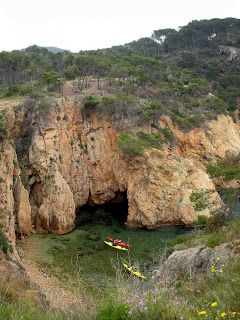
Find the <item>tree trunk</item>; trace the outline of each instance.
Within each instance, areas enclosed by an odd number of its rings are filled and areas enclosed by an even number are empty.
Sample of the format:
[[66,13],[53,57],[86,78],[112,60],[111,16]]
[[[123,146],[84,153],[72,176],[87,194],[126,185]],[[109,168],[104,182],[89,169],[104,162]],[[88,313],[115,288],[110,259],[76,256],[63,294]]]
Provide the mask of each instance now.
[[81,92],[83,90],[84,80],[85,82],[85,77],[83,77],[83,78],[80,90]]

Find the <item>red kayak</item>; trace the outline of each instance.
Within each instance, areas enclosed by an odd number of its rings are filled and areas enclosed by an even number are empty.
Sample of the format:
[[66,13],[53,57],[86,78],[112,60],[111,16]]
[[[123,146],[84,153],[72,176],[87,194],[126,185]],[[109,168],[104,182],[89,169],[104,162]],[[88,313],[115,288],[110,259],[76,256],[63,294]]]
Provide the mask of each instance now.
[[[127,247],[131,247],[131,245],[129,245],[124,242],[120,241],[121,242],[117,242],[118,245]],[[112,242],[113,242],[115,241],[111,238],[108,237],[106,238]]]

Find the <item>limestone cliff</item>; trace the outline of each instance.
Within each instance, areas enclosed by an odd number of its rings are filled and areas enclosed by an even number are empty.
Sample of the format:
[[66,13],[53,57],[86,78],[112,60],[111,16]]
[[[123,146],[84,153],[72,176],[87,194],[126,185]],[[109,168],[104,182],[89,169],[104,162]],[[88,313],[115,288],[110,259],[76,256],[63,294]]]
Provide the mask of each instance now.
[[[4,198],[2,205],[5,211],[12,212],[11,219],[15,219],[17,233],[21,236],[27,235],[32,229],[42,232],[52,231],[59,233],[65,233],[74,229],[75,211],[88,202],[92,205],[97,204],[102,204],[115,198],[117,192],[123,192],[127,194],[129,210],[126,225],[130,227],[140,227],[144,226],[151,229],[164,224],[183,224],[190,225],[197,216],[189,197],[192,191],[201,190],[215,190],[215,186],[205,171],[205,164],[213,159],[224,157],[226,152],[239,151],[240,147],[240,128],[238,124],[234,123],[231,117],[222,115],[216,120],[206,122],[204,129],[194,129],[186,134],[174,126],[170,118],[164,116],[158,124],[162,127],[168,126],[174,135],[175,141],[174,145],[166,144],[163,151],[156,150],[146,151],[144,155],[133,159],[129,159],[121,153],[117,146],[119,133],[110,117],[99,120],[96,114],[92,113],[89,118],[84,118],[81,111],[82,105],[82,100],[64,98],[52,102],[50,106],[37,112],[23,106],[16,109],[9,109],[4,113],[9,124],[9,131],[13,136],[18,156],[25,171],[29,188],[29,193],[22,185],[20,179],[20,168],[13,165],[13,160],[18,161],[13,147],[7,141],[3,142],[3,154],[6,160],[1,162],[1,175],[4,181],[1,185]],[[217,192],[213,192],[212,196],[220,205],[221,201]],[[146,128],[136,128],[137,131],[144,130],[150,132],[154,130],[150,125]],[[12,239],[14,232],[14,222],[9,230]],[[201,214],[210,215],[209,209],[205,209]]]
[[15,231],[19,237],[28,236],[31,230],[31,223],[30,214],[31,210],[29,202],[29,196],[28,192],[24,187],[21,181],[20,174],[20,170],[18,166],[16,153],[12,145],[8,141],[0,141],[0,151],[1,149],[0,157],[0,191],[1,195],[0,202],[0,223],[3,231],[6,235],[8,239],[14,250],[15,250]]

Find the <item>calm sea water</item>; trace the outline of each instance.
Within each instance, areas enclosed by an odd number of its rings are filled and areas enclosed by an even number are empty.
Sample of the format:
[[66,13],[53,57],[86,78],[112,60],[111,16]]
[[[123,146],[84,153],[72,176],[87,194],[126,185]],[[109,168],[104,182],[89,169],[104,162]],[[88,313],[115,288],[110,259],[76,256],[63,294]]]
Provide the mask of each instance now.
[[[137,266],[144,275],[149,277],[159,265],[159,255],[165,247],[165,240],[171,239],[190,231],[184,227],[172,226],[165,226],[152,231],[144,229],[130,229],[125,227],[123,222],[113,219],[111,225],[102,224],[92,222],[78,227],[70,233],[65,235],[59,235],[51,234],[43,235],[33,234],[27,239],[19,241],[18,244],[24,251],[24,256],[31,261],[36,263],[53,276],[57,277],[63,282],[70,285],[79,285],[79,280],[89,292],[93,293],[103,289],[115,278],[116,272],[116,268],[120,268],[124,269],[123,263],[125,263]],[[127,252],[118,250],[108,246],[104,242],[109,237],[118,238],[133,246]]]

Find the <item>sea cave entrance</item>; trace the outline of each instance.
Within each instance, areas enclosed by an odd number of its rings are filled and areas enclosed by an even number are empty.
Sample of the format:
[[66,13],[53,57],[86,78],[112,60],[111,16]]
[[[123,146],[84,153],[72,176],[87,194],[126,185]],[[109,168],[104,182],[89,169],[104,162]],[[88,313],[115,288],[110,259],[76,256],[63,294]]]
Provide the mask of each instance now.
[[100,224],[104,225],[109,226],[113,225],[114,221],[116,221],[121,224],[123,224],[127,221],[128,211],[128,207],[127,192],[117,192],[113,199],[101,205],[91,205],[88,201],[88,203],[81,207],[77,208],[76,212],[76,216],[75,223],[76,228],[89,224]]

